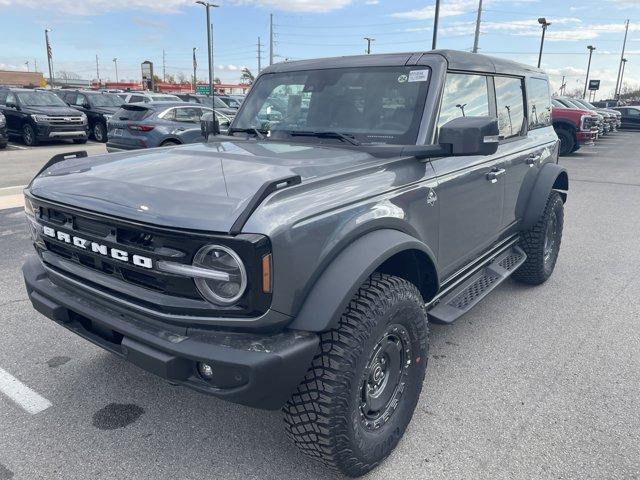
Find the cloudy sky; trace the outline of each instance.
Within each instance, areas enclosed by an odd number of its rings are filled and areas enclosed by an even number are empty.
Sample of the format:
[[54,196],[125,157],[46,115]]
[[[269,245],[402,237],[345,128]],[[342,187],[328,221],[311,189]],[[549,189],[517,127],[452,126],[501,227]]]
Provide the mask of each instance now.
[[[40,71],[46,66],[43,28],[51,28],[55,70],[73,71],[83,78],[96,78],[95,55],[99,57],[101,78],[115,80],[113,58],[117,57],[120,80],[140,78],[140,63],[147,59],[154,62],[156,73],[162,73],[163,49],[167,74],[190,76],[192,47],[198,47],[198,77],[206,76],[206,33],[203,7],[195,5],[193,0],[81,0],[0,0],[0,69],[25,69],[37,63]],[[214,10],[215,74],[225,81],[238,81],[241,66],[257,71],[257,43],[260,36],[263,43],[263,65],[268,63],[269,14],[274,13],[275,35],[275,61],[364,53],[364,36],[374,37],[373,53],[428,50],[431,45],[434,0],[219,0],[220,8]],[[640,0],[484,0],[481,52],[532,64],[536,63],[541,31],[536,19],[543,16],[552,22],[547,34],[543,63],[557,88],[565,74],[568,90],[583,86],[588,57],[587,45],[595,45],[591,78],[600,78],[603,83],[602,97],[609,96],[615,82],[624,33],[624,20],[630,19],[625,83],[640,85]],[[472,48],[478,0],[442,0],[439,47],[466,50]]]

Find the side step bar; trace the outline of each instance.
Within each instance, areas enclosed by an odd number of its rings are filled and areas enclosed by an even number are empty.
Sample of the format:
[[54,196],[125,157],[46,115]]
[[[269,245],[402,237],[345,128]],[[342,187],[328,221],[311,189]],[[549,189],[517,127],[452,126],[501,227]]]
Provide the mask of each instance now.
[[449,324],[453,322],[468,311],[505,280],[526,260],[526,255],[522,249],[517,246],[514,246],[500,254],[484,267],[473,274],[462,283],[442,298],[428,312],[429,321],[434,323]]

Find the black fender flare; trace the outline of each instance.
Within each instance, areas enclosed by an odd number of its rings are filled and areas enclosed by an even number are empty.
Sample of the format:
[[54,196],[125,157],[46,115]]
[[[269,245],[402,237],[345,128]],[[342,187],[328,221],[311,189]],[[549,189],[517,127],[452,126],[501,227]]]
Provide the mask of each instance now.
[[533,226],[538,220],[542,214],[546,205],[548,197],[552,190],[559,190],[565,203],[569,186],[568,175],[566,169],[554,163],[546,163],[542,167],[530,194],[528,203],[523,217],[522,230],[527,230]]
[[425,254],[434,265],[436,265],[433,254],[427,245],[415,238],[398,230],[382,229],[366,233],[350,244],[335,257],[323,272],[312,288],[293,322],[288,327],[292,329],[319,332],[325,331],[336,327],[342,314],[359,288],[372,273],[387,260],[396,254],[408,250],[416,250]]

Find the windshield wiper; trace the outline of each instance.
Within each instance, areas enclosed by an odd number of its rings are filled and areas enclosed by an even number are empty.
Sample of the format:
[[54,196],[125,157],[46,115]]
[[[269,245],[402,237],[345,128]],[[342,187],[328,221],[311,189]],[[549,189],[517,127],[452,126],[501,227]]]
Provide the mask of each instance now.
[[242,133],[252,133],[257,136],[261,140],[266,138],[263,132],[258,129],[254,127],[250,127],[248,128],[231,128],[228,132],[230,135],[237,132]]
[[288,133],[292,136],[312,136],[320,138],[331,138],[340,139],[357,146],[361,145],[361,142],[356,139],[351,135],[345,134],[339,132],[325,131],[289,131]]

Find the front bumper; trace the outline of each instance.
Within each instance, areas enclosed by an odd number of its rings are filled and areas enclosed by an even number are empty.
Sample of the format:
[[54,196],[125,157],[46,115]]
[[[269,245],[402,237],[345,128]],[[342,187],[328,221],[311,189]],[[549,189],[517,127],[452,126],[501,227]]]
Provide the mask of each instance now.
[[579,145],[593,145],[597,138],[598,134],[597,130],[593,130],[589,131],[578,131],[576,135]]
[[75,125],[65,126],[59,125],[37,124],[35,129],[38,140],[72,139],[86,139],[88,136],[88,125]]
[[[97,345],[172,383],[182,385],[233,402],[253,407],[274,410],[281,407],[304,376],[317,350],[319,339],[315,333],[288,330],[277,333],[241,333],[200,328],[177,327],[132,315],[130,316],[52,282],[39,258],[33,254],[24,265],[23,272],[28,296],[35,309],[52,320]],[[213,367],[214,375],[212,380],[206,381],[198,374],[197,362],[205,362]]]

